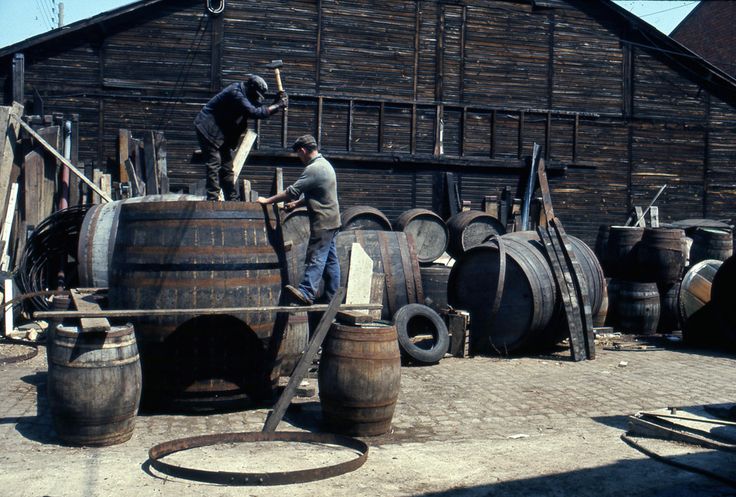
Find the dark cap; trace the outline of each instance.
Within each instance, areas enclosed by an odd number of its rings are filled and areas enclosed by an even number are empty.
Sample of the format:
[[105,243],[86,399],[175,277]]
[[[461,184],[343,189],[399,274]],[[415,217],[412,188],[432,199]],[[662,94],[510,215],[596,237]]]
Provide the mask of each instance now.
[[296,139],[292,146],[292,150],[295,151],[298,149],[303,147],[307,149],[317,149],[317,143],[315,139],[312,135],[307,134],[303,135]]

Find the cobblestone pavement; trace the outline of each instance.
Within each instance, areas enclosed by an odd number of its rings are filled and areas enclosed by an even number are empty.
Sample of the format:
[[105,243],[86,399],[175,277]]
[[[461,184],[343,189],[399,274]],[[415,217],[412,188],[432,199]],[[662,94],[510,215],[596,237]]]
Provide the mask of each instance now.
[[[625,427],[625,417],[638,411],[669,406],[690,406],[736,402],[736,363],[733,355],[685,350],[612,351],[599,349],[597,360],[573,364],[564,353],[542,357],[445,359],[433,366],[402,368],[402,385],[391,434],[366,439],[371,448],[367,464],[353,473],[323,481],[286,487],[225,487],[168,479],[146,473],[147,450],[153,445],[171,439],[200,434],[260,430],[267,414],[266,408],[210,415],[140,415],[131,441],[107,448],[78,448],[59,445],[47,414],[45,349],[34,359],[0,367],[0,468],[0,495],[28,496],[183,495],[440,495],[444,496],[527,495],[736,495],[728,488],[697,475],[677,470],[647,458],[624,444],[619,438]],[[319,429],[320,406],[317,398],[300,399],[279,429]],[[714,457],[705,453],[669,448],[674,458]],[[220,453],[231,462],[240,453],[224,450]],[[263,460],[268,461],[268,452],[261,453]]]

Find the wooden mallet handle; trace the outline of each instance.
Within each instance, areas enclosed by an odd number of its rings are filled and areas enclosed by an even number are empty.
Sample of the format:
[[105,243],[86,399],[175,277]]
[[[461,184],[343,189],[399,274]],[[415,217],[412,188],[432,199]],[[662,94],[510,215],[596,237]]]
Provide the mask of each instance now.
[[276,81],[277,85],[277,88],[279,92],[283,92],[283,87],[281,79],[280,72],[279,68],[275,68],[274,71]]

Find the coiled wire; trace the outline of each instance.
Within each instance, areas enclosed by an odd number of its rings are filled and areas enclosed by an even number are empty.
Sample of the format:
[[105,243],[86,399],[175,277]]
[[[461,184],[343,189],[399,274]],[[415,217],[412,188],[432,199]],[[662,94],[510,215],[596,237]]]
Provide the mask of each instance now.
[[[93,205],[77,205],[53,213],[38,225],[29,238],[24,249],[16,274],[16,282],[24,294],[54,290],[60,286],[64,288],[72,288],[78,286],[77,261],[77,249],[81,227],[86,214]],[[26,300],[27,311],[48,310],[51,305],[41,294]],[[60,270],[64,271],[65,278],[60,282],[58,275]]]

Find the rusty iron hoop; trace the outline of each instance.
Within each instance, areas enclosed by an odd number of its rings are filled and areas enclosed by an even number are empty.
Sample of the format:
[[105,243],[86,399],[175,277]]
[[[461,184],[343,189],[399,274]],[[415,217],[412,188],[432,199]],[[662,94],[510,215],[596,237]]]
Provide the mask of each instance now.
[[[304,432],[237,432],[189,437],[165,442],[156,445],[149,450],[149,459],[152,467],[166,475],[202,482],[237,486],[258,485],[278,485],[311,482],[344,474],[356,470],[366,462],[369,447],[363,441],[350,437],[333,434],[324,434]],[[174,465],[161,461],[163,457],[185,450],[224,443],[263,442],[273,441],[315,443],[337,445],[357,451],[360,455],[355,459],[325,467],[283,472],[255,473],[216,471],[205,470]]]
[[38,348],[36,344],[28,342],[22,340],[18,340],[6,337],[2,337],[0,340],[0,348],[3,344],[18,345],[22,345],[31,349],[30,351],[6,358],[0,360],[0,365],[17,363],[34,358],[38,353]]

